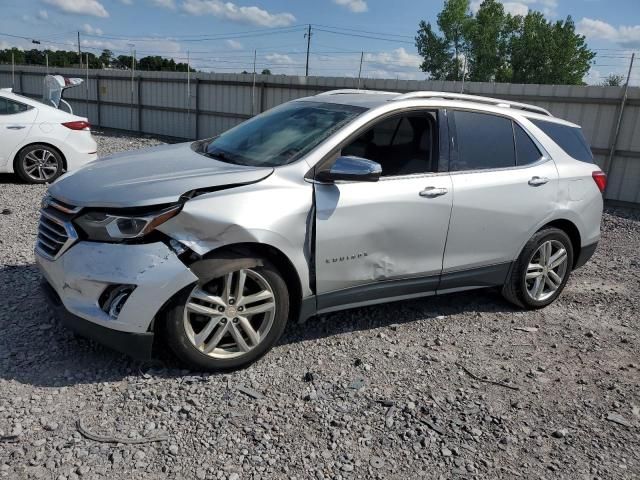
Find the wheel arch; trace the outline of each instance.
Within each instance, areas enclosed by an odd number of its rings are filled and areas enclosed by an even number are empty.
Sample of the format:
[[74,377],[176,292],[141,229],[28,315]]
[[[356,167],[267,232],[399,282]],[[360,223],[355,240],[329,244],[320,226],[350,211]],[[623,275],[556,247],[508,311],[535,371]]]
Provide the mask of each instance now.
[[13,170],[15,172],[17,171],[16,167],[21,153],[25,148],[36,145],[43,145],[51,148],[57,152],[61,156],[63,163],[63,168],[66,172],[67,168],[67,160],[64,154],[61,149],[54,145],[48,142],[44,141],[37,141],[35,142],[31,142],[27,144],[20,147],[14,156],[12,164]]
[[226,245],[210,251],[201,258],[205,259],[210,258],[223,253],[233,253],[242,256],[251,257],[260,256],[270,261],[278,270],[282,275],[289,290],[290,307],[289,312],[291,319],[297,319],[300,313],[302,298],[302,285],[300,277],[293,263],[286,254],[279,249],[269,244],[253,242],[244,242],[234,244]]
[[572,268],[574,267],[580,255],[581,248],[581,235],[579,229],[572,221],[565,218],[561,218],[550,221],[543,226],[538,231],[551,227],[560,229],[566,233],[571,241],[573,250],[573,263]]

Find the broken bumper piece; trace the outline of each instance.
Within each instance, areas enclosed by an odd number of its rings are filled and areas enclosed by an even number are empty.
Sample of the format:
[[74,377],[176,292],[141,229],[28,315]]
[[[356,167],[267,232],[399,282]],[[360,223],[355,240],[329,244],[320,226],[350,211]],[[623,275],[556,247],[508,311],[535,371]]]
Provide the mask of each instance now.
[[197,281],[197,277],[179,260],[173,251],[162,242],[135,245],[88,242],[79,242],[54,261],[36,254],[36,261],[50,289],[48,297],[59,304],[56,309],[64,323],[81,335],[89,337],[118,350],[131,350],[129,344],[148,350],[153,337],[150,326],[157,313],[170,298],[185,287]]
[[65,326],[77,334],[95,341],[112,349],[126,354],[138,360],[147,360],[152,357],[154,333],[150,332],[141,333],[123,332],[104,327],[91,322],[70,313],[64,306],[52,286],[43,280],[41,286],[56,318]]

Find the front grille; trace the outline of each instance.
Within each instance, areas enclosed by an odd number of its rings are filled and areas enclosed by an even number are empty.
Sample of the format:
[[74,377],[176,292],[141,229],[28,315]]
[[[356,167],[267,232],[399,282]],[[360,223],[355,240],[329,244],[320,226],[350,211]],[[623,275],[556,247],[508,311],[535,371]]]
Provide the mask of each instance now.
[[42,203],[41,215],[38,227],[38,233],[36,247],[36,251],[45,257],[54,260],[75,243],[78,238],[78,236],[71,222],[74,215],[80,211],[80,207],[74,207],[56,200],[50,197],[45,197]]

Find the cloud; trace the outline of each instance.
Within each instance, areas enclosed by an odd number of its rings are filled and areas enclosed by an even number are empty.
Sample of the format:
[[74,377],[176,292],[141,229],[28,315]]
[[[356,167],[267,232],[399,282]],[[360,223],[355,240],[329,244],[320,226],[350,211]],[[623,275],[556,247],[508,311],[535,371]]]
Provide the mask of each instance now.
[[82,28],[84,32],[90,35],[102,35],[103,31],[99,28],[95,28],[90,25],[91,24],[86,23],[84,24],[83,24]]
[[45,3],[50,5],[63,12],[68,13],[100,17],[104,18],[109,17],[109,14],[103,5],[97,0],[43,0]]
[[[514,15],[519,15],[526,16],[530,9],[542,12],[546,16],[551,17],[555,17],[557,13],[558,0],[521,0],[517,1],[499,0],[503,5],[505,12]],[[470,5],[470,8],[473,13],[476,13],[480,7],[482,0],[473,0]]]
[[225,41],[226,45],[232,50],[241,50],[244,48],[242,43],[235,40],[232,40],[230,39]]
[[49,16],[47,11],[43,9],[42,9],[38,11],[37,17],[42,20],[47,20]]
[[150,1],[154,6],[168,9],[173,10],[177,9],[176,8],[175,0],[150,0]]
[[389,52],[369,53],[365,54],[364,59],[365,62],[379,66],[386,66],[390,65],[395,67],[414,68],[418,68],[422,62],[422,58],[419,56],[408,52],[402,47]]
[[355,13],[362,13],[368,11],[368,6],[365,0],[332,0],[337,4],[347,8],[351,11]]
[[282,27],[292,25],[296,19],[294,15],[290,13],[271,13],[256,6],[238,6],[231,2],[224,2],[220,0],[184,0],[182,4],[182,9],[189,14],[199,16],[208,14],[235,22],[248,24],[265,27]]
[[269,54],[265,57],[268,61],[273,63],[277,65],[290,65],[294,63],[294,60],[288,55],[276,53],[271,53],[273,54]]
[[577,24],[577,31],[583,35],[590,39],[597,39],[606,40],[619,45],[625,48],[635,49],[640,47],[640,25],[626,26],[622,26],[616,27],[608,23],[601,20],[588,18],[584,17]]

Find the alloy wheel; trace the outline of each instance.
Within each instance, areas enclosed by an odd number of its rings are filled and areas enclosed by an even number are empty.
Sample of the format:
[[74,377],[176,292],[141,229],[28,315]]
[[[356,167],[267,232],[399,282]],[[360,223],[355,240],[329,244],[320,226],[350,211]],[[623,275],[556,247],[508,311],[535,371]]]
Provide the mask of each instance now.
[[548,240],[543,243],[536,249],[531,258],[527,268],[525,280],[527,293],[533,300],[540,301],[545,301],[554,295],[562,284],[568,269],[568,255],[564,246],[560,241],[554,240]]
[[254,269],[243,269],[227,274],[210,282],[204,286],[196,285],[190,294],[184,307],[183,320],[185,330],[192,345],[201,352],[213,358],[224,359],[239,357],[251,351],[267,336],[274,322],[276,307],[274,292],[268,281]]
[[52,178],[57,174],[59,166],[57,157],[49,150],[45,149],[35,149],[28,152],[23,159],[23,167],[24,171],[29,178],[36,181],[46,181]]

